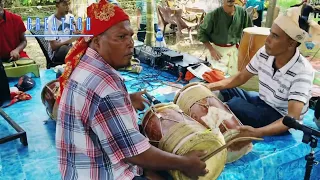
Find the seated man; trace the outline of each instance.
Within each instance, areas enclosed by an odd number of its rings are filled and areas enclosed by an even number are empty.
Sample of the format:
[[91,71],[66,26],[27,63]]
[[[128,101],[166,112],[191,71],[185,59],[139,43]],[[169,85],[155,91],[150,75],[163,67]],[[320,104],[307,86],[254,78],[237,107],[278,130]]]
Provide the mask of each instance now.
[[93,34],[91,38],[80,38],[72,48],[66,59],[67,70],[59,77],[61,95],[58,99],[59,105],[56,130],[56,143],[58,151],[58,158],[59,166],[63,179],[70,180],[76,179],[97,180],[140,179],[144,180],[148,178],[140,177],[143,173],[141,168],[153,170],[179,170],[194,179],[207,173],[205,169],[205,163],[199,159],[205,152],[194,151],[184,156],[180,156],[165,152],[149,144],[148,139],[139,132],[137,123],[138,117],[135,109],[144,110],[142,92],[129,95],[125,86],[124,80],[116,70],[128,66],[133,54],[134,42],[132,38],[134,33],[131,27],[128,15],[119,7],[104,1],[94,3],[87,8],[87,13],[91,20],[91,29],[84,31],[84,34]]
[[17,60],[25,58],[29,58],[26,52],[22,50],[27,46],[27,41],[25,35],[26,28],[20,16],[10,12],[8,10],[4,10],[4,0],[0,0],[0,27],[1,31],[0,36],[0,59],[4,62],[12,61],[13,60]]
[[208,57],[209,62],[211,63],[212,67],[220,70],[231,75],[237,74],[238,70],[237,66],[238,62],[237,58],[238,56],[238,52],[237,47],[242,35],[243,29],[247,28],[252,26],[252,21],[246,11],[241,6],[235,5],[234,0],[224,0],[224,3],[222,7],[220,7],[206,15],[203,22],[200,26],[198,34],[199,39],[205,46],[209,50],[210,54]]
[[[77,39],[76,37],[62,36],[65,35],[80,34],[80,32],[75,30],[76,28],[74,21],[70,22],[70,18],[74,18],[73,14],[69,14],[69,12],[70,0],[56,0],[56,13],[48,17],[48,30],[44,32],[47,35],[51,35],[44,38],[49,41],[49,56],[54,62],[58,62],[63,64],[64,62],[65,57],[71,47],[73,42]],[[70,23],[72,23],[72,25],[73,29],[70,29]]]
[[[283,14],[278,16],[271,27],[271,33],[267,38],[265,44],[255,55],[246,67],[236,75],[218,82],[207,85],[212,90],[219,90],[224,100],[233,112],[245,126],[240,128],[241,135],[247,136],[260,137],[280,134],[285,132],[289,129],[282,123],[283,116],[290,116],[301,121],[308,109],[309,100],[311,97],[311,92],[314,76],[314,71],[308,60],[300,54],[298,46],[308,38],[309,24],[304,19],[297,15],[298,11],[292,11],[293,7]],[[247,82],[253,75],[257,75],[259,79],[259,93],[255,92],[249,92],[236,88]]]
[[[147,2],[144,0],[138,0],[136,1],[137,13],[137,24],[138,28],[137,39],[142,42],[146,41],[145,40],[146,33],[147,27]],[[153,0],[154,2],[154,8],[153,10],[154,14],[153,19],[154,17],[154,31],[157,32],[158,26],[158,17],[157,4],[158,0]]]

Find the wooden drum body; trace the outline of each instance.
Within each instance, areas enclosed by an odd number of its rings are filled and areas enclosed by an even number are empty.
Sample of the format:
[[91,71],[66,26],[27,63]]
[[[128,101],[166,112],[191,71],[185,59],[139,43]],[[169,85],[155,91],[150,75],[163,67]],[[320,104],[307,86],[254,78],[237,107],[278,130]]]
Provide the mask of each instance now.
[[[220,100],[206,87],[200,84],[196,83],[191,83],[184,87],[175,97],[174,102],[188,115],[195,120],[201,123],[205,123],[207,127],[211,129],[218,128],[223,135],[226,143],[230,141],[236,137],[240,133],[236,129],[237,126],[242,126],[242,123],[238,119],[227,106]],[[251,151],[253,145],[250,143],[249,145],[245,146],[238,151],[234,151],[228,150],[227,161],[228,163],[233,162],[239,159],[244,155]]]
[[[152,106],[145,114],[142,121],[143,131],[152,144],[165,151],[179,155],[183,155],[194,150],[205,150],[209,153],[226,144],[223,136],[220,132],[214,133],[204,126],[183,113],[181,109],[176,105],[172,103],[163,103]],[[201,179],[209,180],[216,179],[220,175],[225,166],[227,155],[227,150],[225,149],[205,161],[209,172],[206,176],[198,178]],[[184,174],[179,171],[169,171],[175,180],[184,180],[189,179]]]
[[250,28],[246,28],[243,30],[243,34],[240,43],[238,57],[238,70],[241,71],[247,65],[258,50],[265,45],[265,42],[267,37],[270,33],[270,28],[260,27],[248,27]]
[[47,113],[51,119],[56,120],[57,118],[57,113],[58,105],[56,102],[56,101],[58,94],[60,85],[58,80],[54,80],[46,84],[42,90],[41,95],[42,102],[46,108]]

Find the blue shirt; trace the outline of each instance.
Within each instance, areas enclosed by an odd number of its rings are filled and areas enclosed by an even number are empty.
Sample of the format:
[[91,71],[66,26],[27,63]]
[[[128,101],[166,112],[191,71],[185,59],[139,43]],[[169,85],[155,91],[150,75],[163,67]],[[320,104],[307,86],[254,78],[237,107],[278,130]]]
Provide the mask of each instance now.
[[119,5],[117,0],[108,0],[108,2],[116,5]]
[[264,0],[247,0],[246,7],[247,8],[250,6],[254,7],[258,5],[258,10],[257,8],[258,11],[263,10],[264,10]]

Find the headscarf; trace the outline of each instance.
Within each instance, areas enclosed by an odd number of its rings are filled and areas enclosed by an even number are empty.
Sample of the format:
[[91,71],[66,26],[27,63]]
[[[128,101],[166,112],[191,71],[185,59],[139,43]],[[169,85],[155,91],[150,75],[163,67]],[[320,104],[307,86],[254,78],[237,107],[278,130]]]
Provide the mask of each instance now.
[[59,103],[62,94],[65,86],[73,71],[75,69],[83,55],[84,55],[89,45],[89,41],[94,37],[99,35],[120,22],[124,21],[129,20],[129,16],[119,7],[108,2],[104,0],[102,0],[97,3],[94,3],[87,7],[87,17],[90,18],[90,30],[85,27],[82,34],[87,35],[94,35],[90,37],[80,37],[69,51],[65,59],[66,66],[64,72],[59,78],[60,87],[59,92],[57,99],[58,103]]
[[298,6],[300,7],[295,7],[287,9],[284,13],[279,15],[275,20],[274,23],[278,25],[284,32],[294,40],[300,43],[304,43],[309,37],[309,33],[299,27],[299,17],[301,14],[301,10],[302,6]]

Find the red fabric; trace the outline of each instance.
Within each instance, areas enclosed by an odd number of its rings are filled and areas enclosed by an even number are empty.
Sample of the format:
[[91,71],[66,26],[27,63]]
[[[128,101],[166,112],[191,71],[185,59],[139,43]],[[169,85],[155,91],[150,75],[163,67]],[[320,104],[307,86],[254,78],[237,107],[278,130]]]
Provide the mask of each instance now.
[[[11,58],[10,57],[10,52],[16,48],[20,43],[20,38],[21,34],[25,32],[26,28],[23,22],[21,17],[6,10],[4,10],[5,18],[5,20],[1,20],[0,23],[0,31],[1,29],[0,38],[0,58],[7,59]],[[22,51],[21,53],[20,51],[20,57],[25,57],[29,58],[26,52]]]
[[[231,47],[235,45],[228,44],[224,45],[220,44],[215,44],[216,46],[223,47]],[[239,47],[239,43],[237,43],[236,46],[237,50]]]
[[10,104],[9,104],[5,106],[4,107],[4,108],[8,107],[17,102],[26,100],[30,100],[32,98],[31,95],[28,94],[24,92],[20,91],[16,92],[12,92],[10,93],[11,99],[11,100]]
[[[97,36],[116,24],[123,21],[129,20],[129,17],[121,8],[106,1],[103,0],[98,3],[94,3],[90,5],[87,9],[87,15],[90,19],[90,30],[84,29],[82,34],[89,35]],[[63,92],[64,87],[72,72],[78,64],[80,60],[86,51],[89,44],[85,40],[86,37],[80,37],[77,41],[73,47],[69,51],[65,59],[66,67],[63,73],[59,78],[60,86],[60,93],[57,99],[58,102],[60,102],[60,98]]]
[[215,69],[209,72],[204,73],[202,76],[204,79],[206,81],[210,83],[217,82],[221,80],[225,79],[224,74],[222,71]]

